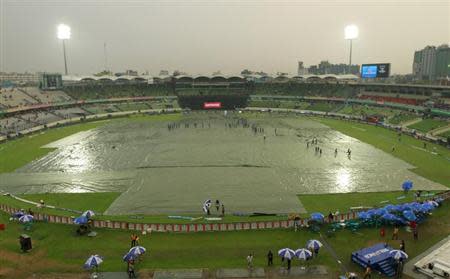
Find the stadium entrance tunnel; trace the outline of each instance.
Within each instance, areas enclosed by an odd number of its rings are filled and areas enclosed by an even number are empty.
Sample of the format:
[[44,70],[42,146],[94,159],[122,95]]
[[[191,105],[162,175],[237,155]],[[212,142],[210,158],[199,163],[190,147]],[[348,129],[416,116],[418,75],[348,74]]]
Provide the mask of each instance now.
[[178,96],[178,100],[180,107],[184,108],[188,108],[194,110],[203,110],[205,106],[205,103],[220,103],[220,109],[229,109],[242,108],[247,107],[249,100],[249,95],[245,94],[233,95],[208,95],[184,96],[180,94]]

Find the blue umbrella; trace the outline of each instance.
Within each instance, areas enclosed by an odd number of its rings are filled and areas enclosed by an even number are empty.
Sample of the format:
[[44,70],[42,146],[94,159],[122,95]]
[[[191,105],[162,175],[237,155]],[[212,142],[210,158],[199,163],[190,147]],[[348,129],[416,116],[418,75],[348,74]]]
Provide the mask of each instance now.
[[360,212],[358,214],[358,218],[361,219],[366,220],[371,219],[372,216],[367,212],[365,211]]
[[420,211],[423,212],[428,212],[434,210],[435,207],[430,203],[425,203],[420,206]]
[[382,208],[380,208],[375,211],[375,215],[380,216],[382,216],[389,213],[386,209]]
[[429,204],[433,206],[434,207],[438,207],[439,205],[439,203],[433,200],[432,200],[425,202],[425,204]]
[[290,259],[292,259],[295,255],[295,251],[289,248],[283,248],[278,251],[278,255],[283,258]]
[[324,220],[324,215],[321,213],[315,212],[317,213],[313,213],[310,215],[310,219],[315,221],[319,221],[320,222]]
[[415,221],[417,218],[413,211],[408,210],[404,210],[406,211],[403,211],[403,216],[409,221]]
[[316,240],[308,240],[306,246],[307,248],[311,249],[316,250],[323,246],[323,245],[320,241]]
[[81,215],[84,216],[89,219],[91,219],[94,215],[95,217],[95,212],[91,210],[88,210],[86,211]]
[[375,209],[370,209],[366,211],[372,218],[374,214],[375,215],[377,210]]
[[129,253],[131,253],[135,255],[140,255],[145,253],[146,252],[146,248],[145,248],[141,246],[134,246],[136,247],[132,247],[129,251]]
[[407,181],[403,182],[402,187],[403,190],[408,191],[412,189],[413,187],[413,182],[409,180],[405,180]]
[[86,269],[90,269],[94,267],[97,268],[103,261],[103,259],[98,255],[91,255],[87,260],[84,265],[85,270]]
[[74,224],[82,225],[83,224],[87,224],[88,222],[88,218],[85,216],[80,216],[78,217],[73,220]]
[[385,204],[384,209],[385,209],[389,212],[394,212],[398,210],[398,207],[394,205],[390,204],[386,205]]
[[16,212],[12,215],[14,218],[19,218],[23,216],[24,215],[26,214],[21,210]]
[[413,203],[409,203],[408,205],[411,209],[411,210],[415,211],[419,211],[421,207],[421,204],[417,202],[411,202]]
[[23,223],[32,222],[34,218],[32,215],[24,215],[20,217],[19,220],[19,221]]
[[134,260],[139,256],[130,252],[129,252],[123,257],[123,261],[127,262],[131,260]]
[[397,260],[400,259],[407,259],[408,257],[408,256],[404,251],[400,250],[391,250],[389,253],[391,256],[392,257]]
[[387,221],[393,221],[397,220],[397,216],[394,215],[390,213],[388,213],[383,215],[382,214],[381,218]]
[[303,248],[302,248],[295,250],[295,256],[300,259],[307,260],[308,258],[312,257],[312,252],[307,249]]

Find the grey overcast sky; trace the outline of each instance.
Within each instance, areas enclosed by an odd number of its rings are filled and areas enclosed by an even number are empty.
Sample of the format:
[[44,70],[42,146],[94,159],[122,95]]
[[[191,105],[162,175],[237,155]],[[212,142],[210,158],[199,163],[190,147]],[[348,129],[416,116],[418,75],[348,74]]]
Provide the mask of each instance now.
[[155,75],[162,69],[172,71],[178,69],[193,74],[209,74],[220,69],[225,74],[239,73],[244,68],[266,71],[270,73],[283,72],[296,73],[297,61],[303,61],[308,66],[326,59],[333,63],[348,63],[349,45],[344,38],[343,29],[348,24],[357,24],[360,34],[354,45],[354,63],[390,62],[394,73],[411,73],[413,51],[429,45],[437,45],[450,42],[450,0],[293,0],[134,0],[129,1],[111,0],[0,0],[0,71],[63,71],[62,44],[56,37],[56,27],[61,22],[72,27],[72,37],[67,45],[69,72],[73,74],[91,74],[104,69],[103,45],[106,41],[109,68],[116,72],[127,69],[146,70]]

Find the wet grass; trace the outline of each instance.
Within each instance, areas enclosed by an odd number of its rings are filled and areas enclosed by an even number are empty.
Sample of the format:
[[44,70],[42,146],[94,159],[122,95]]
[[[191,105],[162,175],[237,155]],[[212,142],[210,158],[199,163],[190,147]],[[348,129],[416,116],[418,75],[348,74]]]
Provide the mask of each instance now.
[[[415,167],[411,171],[432,181],[437,182],[450,188],[450,150],[442,146],[427,142],[427,149],[424,148],[424,142],[407,135],[402,135],[400,142],[396,132],[380,127],[358,123],[325,118],[316,119],[326,125],[349,136],[353,137],[369,144],[409,163]],[[392,147],[395,147],[395,151],[392,153]]]
[[31,201],[38,202],[42,199],[46,205],[47,204],[61,208],[65,208],[82,211],[88,210],[93,210],[94,212],[103,213],[110,205],[120,194],[116,192],[103,192],[99,193],[63,193],[41,194],[35,194],[19,195],[23,198]]
[[[148,248],[148,254],[144,256],[143,261],[137,265],[138,269],[173,268],[203,268],[242,267],[246,266],[245,258],[248,253],[255,253],[254,262],[256,266],[266,266],[266,260],[265,256],[268,250],[276,251],[285,247],[295,248],[303,247],[308,239],[321,237],[317,234],[304,230],[297,232],[290,230],[266,230],[262,231],[246,231],[186,234],[164,233],[154,233],[140,236],[140,244]],[[27,231],[33,241],[33,250],[29,253],[20,255],[17,238],[23,231],[22,225],[9,221],[6,214],[0,212],[0,223],[6,223],[6,230],[1,232],[0,245],[5,256],[0,260],[3,268],[18,267],[24,273],[23,278],[28,277],[31,273],[62,272],[81,272],[84,260],[91,254],[99,254],[103,256],[105,261],[100,268],[104,271],[121,271],[126,268],[120,257],[129,249],[129,242],[130,232],[121,230],[97,229],[98,236],[94,238],[75,236],[75,226],[40,223],[34,224],[31,231]],[[420,241],[412,241],[412,234],[404,230],[400,230],[400,239],[406,240],[406,250],[411,259],[445,237],[450,233],[450,204],[447,200],[442,207],[433,212],[433,216],[428,219],[424,224],[419,225],[419,235]],[[387,229],[385,238],[380,238],[378,228],[364,228],[355,233],[345,230],[338,231],[333,237],[325,238],[337,253],[340,260],[352,270],[362,272],[362,269],[350,262],[350,253],[358,249],[380,242],[386,242],[395,248],[399,247],[399,241],[390,241],[391,228]],[[323,264],[329,267],[334,274],[338,274],[339,267],[331,256],[326,250],[322,249],[318,258],[309,264]],[[38,263],[45,259],[45,265],[37,265],[17,266],[16,257],[21,257],[21,262]],[[275,266],[281,266],[280,260],[275,256]],[[294,261],[293,265],[299,265],[298,261]],[[13,278],[22,278],[22,276],[17,276]]]
[[414,129],[423,132],[428,132],[435,129],[449,125],[449,122],[440,120],[430,119],[425,119],[421,121],[412,125],[408,126],[408,128]]

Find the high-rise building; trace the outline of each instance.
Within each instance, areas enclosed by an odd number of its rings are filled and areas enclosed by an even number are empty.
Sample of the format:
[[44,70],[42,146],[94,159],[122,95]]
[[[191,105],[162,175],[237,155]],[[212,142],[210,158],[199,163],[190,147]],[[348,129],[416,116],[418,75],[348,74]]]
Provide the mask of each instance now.
[[298,75],[304,75],[308,74],[308,69],[305,68],[303,63],[302,61],[298,61]]
[[444,45],[439,46],[436,51],[436,58],[435,73],[435,77],[438,79],[445,79],[450,78],[450,49],[449,45],[444,44]]
[[435,80],[436,60],[436,46],[428,46],[423,49],[415,52],[414,55],[413,69],[413,73],[416,79],[421,80]]

